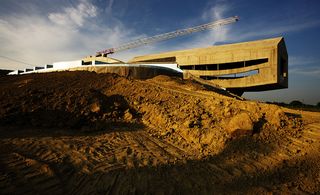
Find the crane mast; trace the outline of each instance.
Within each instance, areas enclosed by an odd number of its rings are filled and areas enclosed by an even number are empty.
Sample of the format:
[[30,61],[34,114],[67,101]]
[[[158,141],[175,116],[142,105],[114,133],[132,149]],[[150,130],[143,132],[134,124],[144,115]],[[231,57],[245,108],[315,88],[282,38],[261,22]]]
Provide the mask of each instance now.
[[231,17],[219,20],[204,24],[189,28],[183,29],[178,30],[162,34],[149,37],[143,38],[127,43],[124,44],[117,47],[106,49],[102,51],[97,52],[95,56],[106,56],[106,55],[134,48],[153,43],[170,39],[181,36],[187,35],[193,33],[202,31],[214,28],[216,27],[233,23],[239,20],[238,16],[233,16],[235,17]]

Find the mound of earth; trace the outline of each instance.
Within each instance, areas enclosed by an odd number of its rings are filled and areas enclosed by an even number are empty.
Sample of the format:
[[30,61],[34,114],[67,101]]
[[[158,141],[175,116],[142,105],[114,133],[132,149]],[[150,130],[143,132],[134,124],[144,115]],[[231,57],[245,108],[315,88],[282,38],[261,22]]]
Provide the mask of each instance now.
[[1,140],[0,173],[0,191],[5,194],[20,193],[96,194],[101,193],[163,193],[167,194],[186,193],[233,193],[237,192],[256,193],[278,192],[283,193],[314,193],[319,191],[320,175],[319,155],[320,117],[319,113],[300,112],[282,108],[278,106],[243,100],[225,92],[213,89],[193,81],[165,76],[160,76],[147,80],[132,80],[112,74],[98,74],[90,72],[65,72],[23,75],[0,78],[0,136]]

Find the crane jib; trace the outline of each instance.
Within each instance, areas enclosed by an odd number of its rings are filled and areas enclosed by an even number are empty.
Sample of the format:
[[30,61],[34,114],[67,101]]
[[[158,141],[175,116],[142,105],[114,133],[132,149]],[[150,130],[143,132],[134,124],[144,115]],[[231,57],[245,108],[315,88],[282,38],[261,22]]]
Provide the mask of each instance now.
[[237,22],[239,19],[238,15],[233,17],[231,17],[224,19],[223,19],[208,23],[193,27],[174,31],[162,34],[136,40],[119,46],[120,47],[115,47],[107,49],[104,50],[96,53],[97,57],[99,55],[106,55],[125,50],[134,48],[148,44],[149,44],[170,39],[180,36],[187,35],[193,33],[202,31],[214,28],[218,26],[226,25],[232,23]]

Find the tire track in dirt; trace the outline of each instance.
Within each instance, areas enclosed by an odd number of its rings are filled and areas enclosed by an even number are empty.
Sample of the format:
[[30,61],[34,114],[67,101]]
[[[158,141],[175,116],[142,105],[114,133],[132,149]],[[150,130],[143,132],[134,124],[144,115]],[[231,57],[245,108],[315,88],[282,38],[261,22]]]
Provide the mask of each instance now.
[[[225,163],[221,164],[221,162],[210,161],[203,164],[197,168],[197,172],[191,171],[192,177],[190,182],[193,186],[193,182],[199,182],[202,180],[196,181],[196,178],[201,178],[210,182],[216,185],[222,185],[222,183],[230,183],[235,180],[246,177],[248,178],[255,177],[255,174],[266,171],[278,166],[286,160],[290,160],[290,155],[285,154],[286,149],[289,151],[298,149],[296,143],[294,142],[288,144],[284,143],[275,148],[275,151],[267,155],[252,151],[252,153],[247,154],[243,154],[243,158],[239,161],[231,163],[226,161]],[[156,155],[169,155],[170,157],[179,156],[171,152],[169,153],[161,153],[162,151],[167,149],[161,144],[166,144],[163,140],[151,137],[144,132],[135,132],[130,134],[128,139],[131,141],[131,145],[135,145],[138,148],[154,151],[161,150]],[[112,183],[112,192],[124,193],[128,192],[121,188],[124,186],[135,186],[140,185],[138,181],[132,179],[138,175],[133,174],[125,175],[121,174],[116,176],[117,179],[112,180],[116,183]],[[171,185],[176,182],[169,178],[174,177],[175,173],[162,172],[159,177],[167,182],[167,185]],[[306,142],[302,139],[298,139],[289,137],[291,139],[295,139],[302,143],[307,150],[311,143]],[[303,135],[309,132],[311,126],[306,126]],[[312,139],[318,140],[320,136],[313,136]],[[94,183],[98,181],[88,181],[88,183]],[[253,153],[256,157],[256,159],[252,159]],[[145,192],[151,189],[146,188]],[[300,144],[298,148],[302,149]],[[177,154],[183,155],[182,152]],[[157,145],[153,145],[155,141]],[[320,126],[318,123],[316,127]],[[138,136],[141,139],[137,139]],[[138,173],[142,175],[144,173]],[[268,191],[268,188],[264,189]]]
[[[162,140],[155,138],[151,137],[146,131],[142,131],[130,132],[126,132],[118,134],[117,136],[123,138],[113,143],[109,143],[108,147],[118,148],[113,150],[116,160],[112,163],[105,161],[101,161],[100,163],[96,164],[93,172],[97,173],[95,177],[89,177],[85,180],[78,184],[76,184],[77,188],[70,192],[72,194],[81,194],[85,192],[89,193],[90,192],[85,190],[91,189],[91,185],[92,186],[98,185],[102,177],[106,177],[114,172],[121,172],[125,170],[125,169],[129,169],[147,166],[155,166],[160,163],[161,164],[166,164],[170,159],[174,160],[179,159],[181,160],[186,153],[174,146]],[[113,180],[109,178],[112,182],[111,184],[106,184],[102,187],[108,192],[122,192],[121,188],[122,184],[127,184],[131,182],[130,186],[137,182],[133,179],[128,179],[126,175],[120,174],[114,176],[120,179],[116,182],[117,178]],[[144,162],[144,158],[149,158],[149,162]],[[106,190],[106,185],[109,186]]]
[[166,141],[162,139],[159,139],[149,135],[146,132],[153,132],[151,131],[155,131],[151,129],[150,127],[145,130],[147,131],[145,132],[144,132],[141,132],[141,137],[143,137],[151,142],[155,144],[159,147],[163,149],[169,154],[174,157],[181,159],[186,157],[190,155],[188,152],[182,149],[177,146],[174,146],[173,144]]
[[[290,137],[289,138],[292,142],[288,144],[284,143],[273,150],[275,151],[267,155],[256,152],[252,152],[248,154],[243,154],[242,153],[243,157],[240,161],[239,159],[235,162],[229,164],[229,166],[227,162],[217,164],[210,162],[207,163],[208,166],[213,169],[217,179],[222,181],[229,182],[237,178],[237,177],[246,176],[250,177],[251,176],[258,172],[270,170],[277,166],[281,167],[283,162],[292,160],[292,156],[293,157],[297,156],[297,152],[303,155],[309,152],[310,149],[316,150],[319,149],[320,137],[320,123],[314,123],[308,125],[304,127],[303,133],[300,139],[296,138]],[[309,141],[303,138],[307,135],[308,139],[312,139],[315,142],[307,142]],[[251,158],[253,153],[255,153],[256,159]]]
[[[26,191],[22,192],[37,193],[45,192],[59,194],[63,193],[70,194],[80,194],[97,193],[97,189],[103,192],[125,192],[121,188],[123,185],[128,186],[140,185],[139,182],[145,182],[145,179],[133,179],[138,175],[144,175],[148,176],[148,172],[124,174],[125,169],[131,169],[145,166],[138,157],[134,158],[132,156],[135,150],[141,152],[140,157],[152,156],[152,161],[158,160],[160,164],[167,164],[166,159],[170,159],[177,158],[179,161],[189,155],[191,155],[161,139],[149,135],[147,131],[141,131],[120,133],[121,139],[114,142],[110,142],[102,144],[96,148],[92,149],[98,152],[86,153],[95,157],[99,160],[92,162],[94,167],[91,171],[97,174],[92,175],[80,172],[70,164],[55,164],[56,168],[52,169],[50,163],[59,163],[60,156],[51,150],[29,140],[22,144],[21,151],[0,155],[1,164],[6,166],[6,172],[0,174],[0,188],[2,192],[10,192],[13,186],[17,186],[22,185]],[[190,181],[192,185],[202,180],[206,180],[213,185],[226,185],[235,181],[239,178],[249,178],[254,177],[257,173],[267,171],[281,165],[285,161],[289,161],[298,149],[302,154],[310,149],[319,147],[320,133],[320,123],[312,123],[304,127],[302,135],[298,138],[292,137],[287,137],[293,142],[280,144],[273,152],[266,155],[258,152],[243,153],[239,159],[225,159],[223,161],[212,159],[203,163],[194,170],[189,171],[194,178]],[[176,172],[170,173],[162,171],[159,177],[167,181],[168,186],[177,181],[170,179]],[[127,160],[126,164],[118,161],[111,162],[107,156],[111,154],[115,155],[117,159],[121,156]],[[127,155],[127,149],[129,145],[133,151]],[[137,160],[136,164],[132,162],[128,163],[130,157],[132,161]],[[24,153],[30,154],[24,157]],[[314,140],[310,143],[308,140]],[[101,186],[96,189],[95,186]],[[106,139],[110,138],[106,135]],[[199,177],[199,181],[195,181]]]
[[[31,158],[26,157],[17,153],[13,153],[1,156],[0,161],[6,166],[7,170],[7,174],[12,175],[11,180],[14,182],[10,185],[15,185],[19,188],[20,184],[32,192],[37,193],[48,191],[54,193],[63,193],[63,188],[60,180],[56,177],[54,173],[48,165],[40,162]],[[23,190],[21,193],[25,193]],[[6,189],[3,190],[6,191]]]
[[[58,161],[52,161],[47,157],[54,153],[50,150],[41,148],[41,145],[35,143],[30,140],[21,145],[21,151],[30,153],[29,157],[16,153],[12,153],[0,156],[1,163],[6,165],[6,173],[2,173],[0,178],[1,184],[0,188],[2,192],[9,192],[13,185],[23,185],[26,192],[33,193],[46,192],[55,193],[80,194],[97,193],[95,186],[100,186],[98,189],[104,192],[124,192],[121,188],[124,186],[132,186],[139,185],[132,174],[125,178],[122,172],[132,165],[119,163],[118,160],[111,164],[107,157],[99,159],[99,163],[95,162],[93,171],[97,173],[92,177],[75,169],[69,164],[59,165],[59,171],[50,170],[49,164]],[[319,148],[320,134],[320,123],[314,123],[305,126],[302,134],[299,138],[289,137],[287,138],[294,141],[290,143],[284,143],[275,148],[274,152],[265,155],[258,152],[253,152],[246,154],[242,154],[241,158],[234,161],[230,161],[225,159],[224,163],[218,162],[214,159],[204,163],[195,170],[190,172],[193,178],[191,184],[199,182],[194,179],[205,175],[208,182],[218,186],[227,184],[240,178],[249,178],[254,177],[278,166],[287,160],[290,160],[297,150],[308,149],[312,147]],[[100,147],[106,146],[114,150],[105,150],[101,149],[95,153],[87,153],[91,155],[104,157],[113,153],[116,157],[121,151],[128,163],[131,154],[126,154],[126,149],[129,145],[132,150],[136,150],[142,153],[141,156],[151,156],[159,161],[158,163],[166,164],[166,158],[171,159],[176,157],[179,161],[188,155],[182,150],[168,143],[163,140],[149,135],[147,131],[130,132],[126,132],[121,135],[124,140],[106,143]],[[167,181],[167,185],[176,181],[168,179],[178,173],[175,172],[169,173],[162,169],[159,177]],[[137,163],[132,166],[135,167],[144,165]],[[47,168],[47,172],[41,172],[45,167]],[[67,186],[68,190],[63,190],[66,188],[61,185]],[[311,143],[307,140],[314,140]],[[139,161],[140,159],[130,159]],[[98,167],[103,165],[104,163],[105,167]],[[52,171],[49,175],[48,170]],[[147,193],[149,189],[145,189]],[[55,158],[60,158],[60,155]]]

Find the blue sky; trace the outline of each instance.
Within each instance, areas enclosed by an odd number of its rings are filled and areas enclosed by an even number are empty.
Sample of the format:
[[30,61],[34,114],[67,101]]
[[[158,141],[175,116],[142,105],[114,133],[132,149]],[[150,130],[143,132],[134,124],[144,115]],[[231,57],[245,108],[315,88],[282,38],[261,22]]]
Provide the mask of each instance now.
[[42,65],[58,61],[75,60],[93,54],[97,51],[111,47],[139,38],[197,25],[218,19],[236,15],[240,17],[240,22],[208,31],[130,50],[116,54],[111,57],[128,60],[135,56],[158,52],[199,47],[204,47],[216,44],[240,42],[281,36],[285,37],[289,58],[289,88],[265,92],[245,93],[244,97],[265,101],[280,101],[289,102],[293,100],[299,100],[313,105],[320,101],[320,57],[319,53],[320,49],[320,0],[288,0],[278,1],[274,0],[264,1],[242,0],[196,0],[107,0],[0,0],[0,61],[0,68],[14,69],[28,67],[28,65],[8,60],[4,56],[34,65]]

